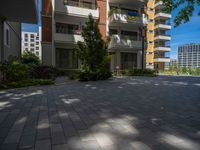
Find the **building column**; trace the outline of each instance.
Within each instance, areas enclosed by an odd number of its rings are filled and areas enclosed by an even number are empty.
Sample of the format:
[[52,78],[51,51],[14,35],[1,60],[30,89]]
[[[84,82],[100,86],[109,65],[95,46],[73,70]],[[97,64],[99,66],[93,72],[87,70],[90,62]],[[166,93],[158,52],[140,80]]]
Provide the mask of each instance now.
[[120,51],[116,51],[116,54],[115,59],[116,57],[115,63],[116,61],[115,66],[115,70],[118,65],[119,69],[121,69],[121,55]]
[[[142,51],[138,51],[137,54],[137,68],[140,69],[142,68]],[[144,61],[144,60],[143,59],[143,61]]]

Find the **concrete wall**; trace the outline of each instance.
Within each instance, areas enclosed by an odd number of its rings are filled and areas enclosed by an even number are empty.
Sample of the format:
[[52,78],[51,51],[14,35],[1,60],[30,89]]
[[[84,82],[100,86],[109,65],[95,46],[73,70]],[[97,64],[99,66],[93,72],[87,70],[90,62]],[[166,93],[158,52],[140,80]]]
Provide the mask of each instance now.
[[0,60],[1,62],[2,52],[2,43],[3,45],[2,40],[3,28],[2,30],[3,26],[1,18],[0,20]]
[[53,65],[52,54],[53,52],[52,51],[53,47],[52,49],[52,43],[50,42],[43,42],[42,45],[42,63],[45,65]]
[[[8,60],[9,57],[12,56],[20,57],[21,55],[21,25],[20,23],[12,22],[6,22],[8,21],[3,22],[0,19],[0,35],[1,33],[0,40],[0,61],[7,60]],[[9,45],[7,45],[5,44],[6,34],[6,29],[10,30],[9,31]]]
[[[11,56],[14,56],[20,58],[21,54],[21,25],[20,23],[12,22],[5,22],[4,25],[4,31],[5,33],[5,28],[9,28],[9,45],[5,45],[4,43],[4,60],[9,60],[7,59]],[[4,33],[4,37],[5,39],[5,35]]]

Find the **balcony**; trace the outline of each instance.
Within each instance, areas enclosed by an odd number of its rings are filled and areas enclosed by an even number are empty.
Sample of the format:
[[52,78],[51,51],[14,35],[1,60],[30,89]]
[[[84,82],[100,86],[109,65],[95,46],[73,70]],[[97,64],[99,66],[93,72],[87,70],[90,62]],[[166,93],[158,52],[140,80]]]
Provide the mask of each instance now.
[[163,56],[159,57],[159,56],[156,58],[154,58],[154,63],[169,63],[170,61],[170,57],[161,57]]
[[154,52],[155,51],[167,52],[171,51],[171,48],[166,46],[157,46],[154,48]]
[[161,1],[157,1],[155,4],[155,8],[160,7],[164,6],[163,5],[163,2],[160,0]]
[[132,36],[121,36],[121,37],[118,35],[112,35],[111,40],[109,47],[110,50],[115,49],[120,49],[118,50],[125,49],[130,49],[128,50],[132,49],[130,50],[134,49],[138,49],[137,50],[142,48],[142,42],[137,40],[136,39],[131,37]]
[[158,40],[169,41],[171,40],[171,36],[169,35],[167,35],[163,34],[165,35],[159,34],[157,36],[156,34],[154,40]]
[[65,1],[67,0],[62,1],[64,0],[56,0],[55,7],[55,12],[61,14],[63,14],[71,16],[79,17],[84,18],[88,18],[89,13],[90,14],[95,18],[93,19],[98,19],[99,17],[99,9],[98,9],[96,4],[95,1],[92,0],[93,3],[88,3],[90,4],[86,3],[80,2],[69,0]]
[[171,29],[171,25],[170,24],[158,23],[157,25],[156,23],[155,29],[169,30]]
[[30,23],[37,23],[38,19],[38,7],[37,0],[1,0],[0,3],[0,17],[4,18],[9,21],[19,22]]
[[77,34],[69,34],[59,33],[55,33],[54,38],[55,43],[66,43],[67,45],[67,43],[71,44],[75,44],[79,41],[83,42],[84,41],[82,36]]
[[145,0],[109,0],[109,3],[115,4],[120,6],[124,5],[122,6],[128,6],[132,8],[134,7],[135,8],[140,8],[145,4]]
[[132,16],[128,14],[130,13],[113,13],[109,18],[110,25],[111,24],[113,24],[120,23],[134,25],[142,25],[143,21],[141,16]]
[[172,15],[167,13],[162,12],[158,12],[157,14],[156,12],[155,18],[167,19],[171,19],[172,17]]

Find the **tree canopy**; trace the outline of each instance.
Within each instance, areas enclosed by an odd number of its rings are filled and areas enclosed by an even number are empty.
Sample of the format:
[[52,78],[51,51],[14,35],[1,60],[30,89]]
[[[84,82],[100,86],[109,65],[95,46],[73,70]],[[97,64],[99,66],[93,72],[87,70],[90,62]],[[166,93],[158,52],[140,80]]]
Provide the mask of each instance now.
[[180,8],[180,10],[179,10],[177,15],[174,20],[174,24],[175,24],[174,26],[176,27],[183,23],[189,22],[191,17],[193,16],[196,5],[198,10],[198,15],[200,15],[200,0],[162,0],[164,4],[165,8],[164,7],[164,11],[169,12],[171,12],[176,9]]

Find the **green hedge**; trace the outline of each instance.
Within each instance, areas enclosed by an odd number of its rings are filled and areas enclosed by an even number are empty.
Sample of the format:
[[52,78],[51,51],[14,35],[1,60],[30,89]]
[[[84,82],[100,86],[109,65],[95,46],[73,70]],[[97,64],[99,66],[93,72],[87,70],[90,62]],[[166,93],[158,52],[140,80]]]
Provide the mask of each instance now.
[[93,81],[100,80],[104,80],[108,79],[112,77],[112,73],[107,69],[100,69],[95,72],[89,71],[81,71],[72,73],[69,75],[69,79],[73,80],[86,81]]
[[126,70],[122,71],[122,75],[129,76],[147,76],[152,77],[157,76],[157,72],[155,70],[147,69],[141,70],[143,69],[133,69],[131,70]]
[[31,86],[40,85],[49,85],[54,84],[54,81],[53,80],[45,79],[26,79],[28,80],[24,80],[13,82],[15,81],[11,82],[8,82],[0,83],[0,90],[8,89],[13,88],[18,88]]

